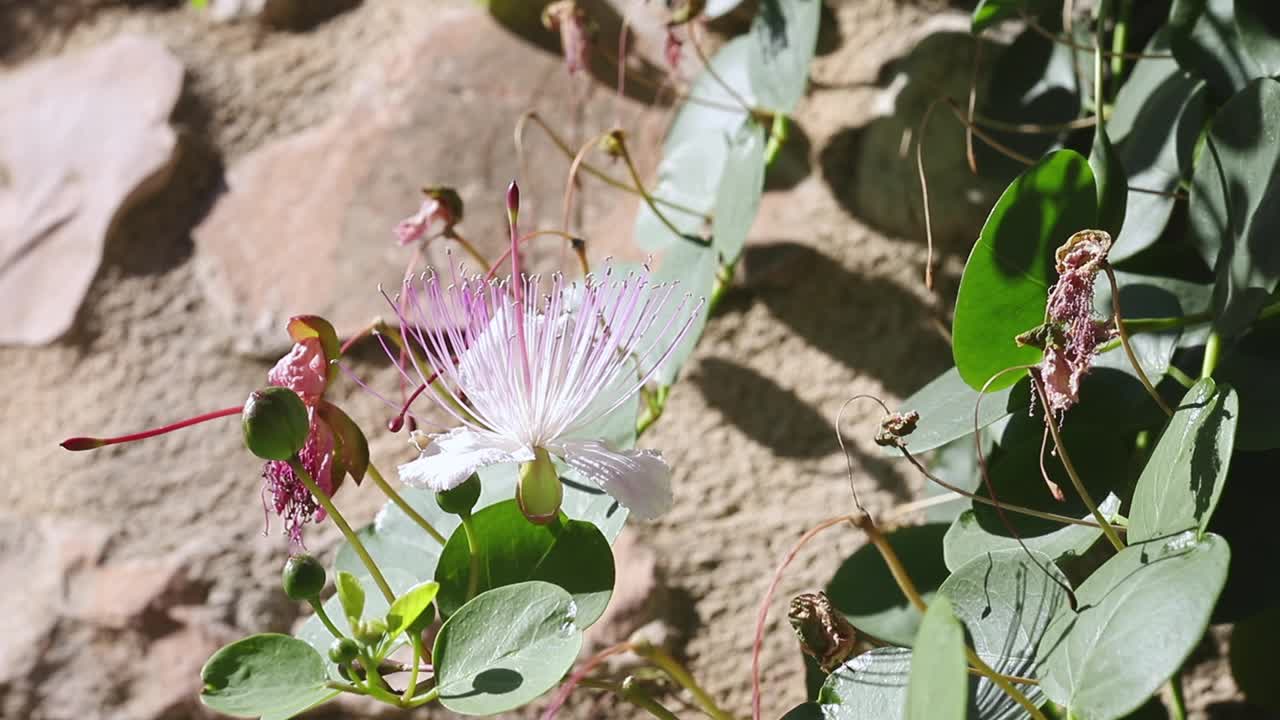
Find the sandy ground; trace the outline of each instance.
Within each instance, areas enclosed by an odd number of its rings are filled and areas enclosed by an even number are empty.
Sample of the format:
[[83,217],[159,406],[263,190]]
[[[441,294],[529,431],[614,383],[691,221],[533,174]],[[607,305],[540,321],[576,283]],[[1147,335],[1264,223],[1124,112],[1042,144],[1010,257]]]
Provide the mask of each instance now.
[[[959,187],[934,191],[943,262],[936,295],[920,281],[924,256],[911,161],[897,155],[902,125],[882,92],[911,61],[910,52],[935,9],[893,0],[831,2],[814,87],[795,117],[801,136],[789,150],[789,176],[767,194],[745,255],[743,278],[709,328],[647,444],[662,450],[676,469],[676,504],[672,514],[637,531],[660,554],[689,637],[684,652],[696,676],[738,714],[749,709],[751,640],[758,603],[779,558],[808,527],[851,506],[850,483],[833,424],[839,407],[854,394],[871,393],[893,403],[951,365],[943,322],[977,215]],[[17,33],[2,58],[11,64],[91,44],[126,29],[160,36],[187,65],[189,78],[174,120],[184,134],[183,156],[168,190],[131,212],[108,242],[105,261],[71,335],[45,349],[0,349],[0,417],[4,430],[0,507],[21,518],[54,518],[111,529],[111,558],[189,552],[194,574],[208,582],[207,604],[243,630],[285,629],[297,613],[275,589],[283,539],[263,536],[257,463],[244,452],[231,423],[207,426],[138,445],[73,456],[55,447],[67,435],[148,427],[183,413],[233,405],[264,378],[265,362],[236,355],[194,276],[192,230],[216,195],[223,169],[250,149],[323,120],[359,69],[410,23],[430,23],[433,9],[448,2],[371,0],[304,33],[262,33],[249,25],[211,26],[179,6],[80,2],[84,12],[36,12],[38,25]],[[781,587],[764,648],[765,715],[773,718],[803,698],[802,664],[782,610],[792,594],[821,587],[860,540],[851,533],[833,532],[801,553]],[[862,405],[848,415],[843,429],[852,442],[854,481],[864,504],[876,512],[911,498],[920,483],[879,458],[868,441],[879,415]],[[941,63],[900,98],[897,115],[914,125],[928,88],[967,83],[967,64]],[[386,421],[375,401],[344,386],[348,406],[367,428]],[[370,518],[380,499],[369,489],[339,497],[357,520]],[[399,438],[378,437],[374,457],[403,456]],[[955,159],[940,148],[930,162],[945,170]],[[375,379],[390,377],[376,358],[365,367]],[[320,550],[333,542],[331,528],[310,540]],[[7,24],[23,13],[5,9]]]

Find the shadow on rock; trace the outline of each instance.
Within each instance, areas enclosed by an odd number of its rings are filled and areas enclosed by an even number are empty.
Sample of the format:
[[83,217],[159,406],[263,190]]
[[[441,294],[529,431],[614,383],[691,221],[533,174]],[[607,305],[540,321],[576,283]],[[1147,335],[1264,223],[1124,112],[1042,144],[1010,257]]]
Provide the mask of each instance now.
[[780,387],[771,379],[749,368],[721,358],[710,357],[703,360],[692,378],[709,404],[724,414],[727,420],[758,443],[767,447],[780,457],[821,457],[838,449],[834,428],[824,417],[798,397],[793,391]]
[[850,368],[878,379],[889,391],[900,396],[910,394],[950,365],[950,345],[934,330],[934,311],[921,297],[884,278],[862,276],[848,271],[837,261],[808,246],[787,240],[774,243],[748,245],[743,254],[744,286],[729,295],[724,309],[730,311],[755,301],[763,302],[772,314],[813,345]]
[[[938,102],[923,134],[919,130],[930,104],[948,96],[964,104],[967,98],[976,45],[973,36],[957,27],[953,17],[925,36],[907,54],[881,67],[877,83],[883,89],[879,98],[880,116],[863,126],[846,128],[836,133],[819,154],[823,176],[841,206],[854,216],[888,235],[923,243],[926,236],[915,150],[923,138],[923,163],[927,182],[934,238],[939,251],[965,255],[981,228],[988,211],[1010,177],[976,177],[967,165],[964,129],[944,102]],[[979,97],[984,91],[984,82],[979,76]],[[989,54],[996,46],[987,44]]]

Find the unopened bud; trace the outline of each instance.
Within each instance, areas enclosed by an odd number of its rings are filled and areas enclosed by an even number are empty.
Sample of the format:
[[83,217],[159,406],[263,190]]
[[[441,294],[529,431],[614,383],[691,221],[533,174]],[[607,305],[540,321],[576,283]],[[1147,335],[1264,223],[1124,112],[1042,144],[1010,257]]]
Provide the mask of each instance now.
[[375,645],[381,641],[388,629],[386,624],[383,620],[376,618],[358,622],[353,630],[353,635],[358,642],[366,646],[370,646]]
[[522,512],[530,522],[541,525],[548,524],[557,518],[563,498],[563,488],[556,470],[546,450],[540,447],[535,449],[535,459],[531,462],[521,464],[517,490],[517,501]]
[[329,657],[331,661],[340,666],[351,663],[359,654],[359,647],[352,639],[344,637],[345,638],[336,638],[331,644],[328,651]]
[[437,492],[435,496],[438,506],[446,513],[461,516],[468,516],[477,503],[482,490],[481,483],[478,475],[474,473],[461,484],[448,490]]
[[282,572],[282,586],[287,596],[294,601],[308,601],[317,599],[326,582],[326,572],[322,565],[313,557],[307,554],[297,554],[290,557],[286,562]]
[[599,149],[605,154],[613,158],[617,158],[622,157],[624,148],[623,144],[625,137],[623,131],[616,129],[601,137],[599,145]]
[[306,407],[297,394],[288,388],[271,386],[253,392],[246,401],[242,413],[242,430],[245,444],[254,455],[266,460],[287,461],[294,457],[305,445],[310,429],[310,419]]

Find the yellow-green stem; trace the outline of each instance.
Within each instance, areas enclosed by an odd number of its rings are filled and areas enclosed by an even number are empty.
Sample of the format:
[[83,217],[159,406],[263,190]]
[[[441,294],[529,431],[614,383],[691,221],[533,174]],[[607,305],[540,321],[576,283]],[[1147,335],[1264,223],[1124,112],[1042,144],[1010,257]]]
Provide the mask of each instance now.
[[658,207],[652,196],[644,188],[643,183],[637,168],[626,146],[625,139],[619,134],[617,139],[619,151],[642,198],[657,218],[673,233],[677,236],[704,245],[710,245],[707,241],[692,237],[677,228]]
[[439,532],[406,501],[385,479],[375,466],[371,464],[368,467],[368,473],[378,488],[416,524],[420,527],[437,542],[443,546],[448,540]]
[[479,266],[485,273],[492,269],[487,259],[468,241],[452,227],[445,231],[444,237],[455,242],[459,245],[477,262]]
[[1025,694],[1018,690],[1008,678],[995,671],[980,658],[974,650],[966,645],[966,655],[968,660],[979,672],[1013,699],[1036,720],[1047,720],[1038,707],[1027,698]]
[[720,708],[706,691],[700,687],[690,673],[674,658],[662,649],[649,643],[633,643],[633,650],[639,655],[650,661],[682,687],[688,690],[702,709],[715,720],[733,720],[732,716]]
[[395,595],[368,551],[324,490],[319,487],[295,454],[289,463],[294,473],[303,483],[338,527],[352,548],[357,554],[389,604],[395,601]]
[[1222,341],[1220,336],[1216,330],[1210,332],[1206,342],[1200,378],[1210,378],[1216,369],[1220,358]]
[[470,513],[461,515],[461,522],[468,545],[469,561],[469,572],[467,594],[467,600],[474,598],[478,590],[481,571],[479,544],[478,536],[475,531],[474,524]]
[[410,631],[413,652],[412,667],[408,683],[401,697],[401,704],[406,703],[410,701],[416,692],[419,675],[422,656],[422,642],[420,634],[414,631]]
[[636,706],[646,711],[651,715],[659,720],[679,720],[677,716],[659,703],[634,682],[624,682],[619,686],[617,691],[621,697]]
[[1141,365],[1130,343],[1128,332],[1122,319],[1120,304],[1118,284],[1114,272],[1109,263],[1104,262],[1102,266],[1108,279],[1111,289],[1114,323],[1122,346],[1141,383],[1156,403],[1167,416],[1172,417],[1173,411],[1155,389]]
[[308,602],[321,622],[326,628],[336,639],[340,639],[344,637],[341,632],[331,620],[318,598],[308,599]]

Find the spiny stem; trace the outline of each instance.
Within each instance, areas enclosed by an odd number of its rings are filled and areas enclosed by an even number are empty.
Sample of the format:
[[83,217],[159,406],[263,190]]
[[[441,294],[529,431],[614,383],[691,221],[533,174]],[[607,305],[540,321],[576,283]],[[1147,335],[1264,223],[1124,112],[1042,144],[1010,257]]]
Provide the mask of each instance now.
[[1173,411],[1155,389],[1141,365],[1130,343],[1128,332],[1122,319],[1118,284],[1113,270],[1109,263],[1103,262],[1102,267],[1108,279],[1111,289],[1111,294],[1114,322],[1122,346],[1140,381],[1148,393],[1167,416],[1172,417]]
[[378,567],[359,538],[334,504],[331,498],[315,481],[296,455],[288,461],[290,466],[295,474],[303,483],[338,527],[351,547],[357,554],[389,604],[395,601],[395,595]]
[[416,524],[420,527],[438,543],[444,545],[448,540],[438,531],[420,514],[389,484],[373,464],[369,464],[368,473],[378,488]]
[[240,414],[243,410],[242,406],[236,406],[214,411],[163,426],[131,434],[109,438],[74,437],[63,441],[60,445],[65,449],[73,451],[91,450],[110,445],[126,443],[145,439],[165,434],[194,425],[221,418]]
[[[1088,508],[1108,539],[1117,551],[1123,550],[1125,545],[1115,530],[1102,514],[1084,485],[1073,464],[1062,440],[1060,432],[1052,415],[1046,411],[1045,422],[1053,439],[1058,456],[1068,474],[1077,493]],[[1050,405],[1044,389],[1038,378],[1033,375],[1032,382],[1041,400],[1042,406],[1047,409]]]
[[699,686],[687,669],[662,649],[647,642],[632,643],[634,651],[654,664],[682,687],[689,691],[701,708],[714,720],[733,720],[732,716],[720,708],[706,691]]

